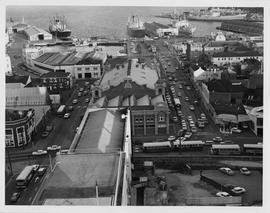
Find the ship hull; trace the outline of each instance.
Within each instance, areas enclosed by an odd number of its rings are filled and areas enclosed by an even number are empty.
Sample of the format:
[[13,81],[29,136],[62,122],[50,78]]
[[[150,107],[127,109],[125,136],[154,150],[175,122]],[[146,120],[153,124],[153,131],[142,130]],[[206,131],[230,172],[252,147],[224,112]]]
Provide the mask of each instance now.
[[145,37],[146,33],[145,34],[145,29],[142,29],[130,28],[128,26],[127,31],[127,32],[130,37],[141,38]]
[[68,39],[71,35],[71,31],[70,30],[60,31],[56,31],[50,30],[50,33],[54,36],[61,39]]
[[207,16],[188,16],[187,19],[193,21],[222,21],[239,20],[244,20],[246,16],[247,15],[241,15],[237,16],[221,16],[217,17]]

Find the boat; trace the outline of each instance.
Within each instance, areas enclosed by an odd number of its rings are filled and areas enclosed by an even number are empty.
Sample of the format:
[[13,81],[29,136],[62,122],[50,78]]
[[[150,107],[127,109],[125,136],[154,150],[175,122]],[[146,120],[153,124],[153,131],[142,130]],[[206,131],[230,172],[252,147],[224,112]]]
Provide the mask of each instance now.
[[200,12],[196,14],[197,13],[189,13],[189,15],[187,17],[188,20],[199,21],[220,21],[239,20],[243,20],[246,18],[247,14],[247,13],[242,12],[241,10],[237,10],[228,8],[223,9],[217,8],[211,8],[207,10],[200,10]]
[[50,21],[49,28],[50,33],[54,36],[62,40],[68,40],[70,39],[71,31],[70,29],[67,29],[66,20],[64,16],[60,16],[56,15],[55,17],[54,15]]
[[127,32],[130,37],[141,38],[143,38],[145,35],[145,29],[144,24],[140,19],[138,16],[133,16],[129,18],[127,28]]
[[163,13],[160,15],[155,15],[155,17],[162,18],[174,19],[178,19],[180,15],[178,13],[175,9],[173,12],[169,13]]
[[179,36],[188,36],[188,37],[192,36],[196,29],[196,27],[192,27],[190,26],[188,21],[185,19],[181,19],[183,20],[174,21],[172,25],[178,29]]

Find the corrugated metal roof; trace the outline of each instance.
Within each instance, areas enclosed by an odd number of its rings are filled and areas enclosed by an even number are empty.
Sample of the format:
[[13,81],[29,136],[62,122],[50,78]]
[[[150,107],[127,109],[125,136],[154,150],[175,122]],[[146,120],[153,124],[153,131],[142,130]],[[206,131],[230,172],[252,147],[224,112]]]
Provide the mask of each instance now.
[[139,99],[137,99],[137,104],[135,105],[140,106],[146,106],[150,105],[150,102],[149,97],[150,96],[146,95],[144,96]]
[[165,103],[162,95],[161,94],[151,99],[151,103],[152,105],[156,105],[156,104],[161,102],[164,103]]

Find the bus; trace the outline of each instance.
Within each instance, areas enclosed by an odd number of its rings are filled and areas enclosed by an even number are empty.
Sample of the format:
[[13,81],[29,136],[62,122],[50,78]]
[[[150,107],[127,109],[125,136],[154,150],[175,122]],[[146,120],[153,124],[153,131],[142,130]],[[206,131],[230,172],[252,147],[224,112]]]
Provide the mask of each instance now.
[[60,117],[61,117],[65,114],[66,110],[66,105],[63,105],[59,106],[59,107],[57,111],[57,115]]
[[243,147],[243,154],[250,155],[262,155],[263,151],[263,145],[261,144],[244,144]]
[[241,154],[241,150],[239,145],[235,144],[213,144],[211,150],[210,149],[211,153],[211,154],[215,155],[222,154],[237,155]]
[[168,141],[164,141],[166,142],[149,142],[143,143],[143,151],[148,152],[159,152],[168,151],[172,151],[172,144]]
[[181,141],[180,146],[180,150],[183,151],[190,151],[203,150],[204,144],[205,144],[204,142],[200,140],[195,140],[197,141]]
[[34,173],[34,167],[32,166],[26,166],[18,176],[16,179],[16,187],[19,188],[26,188],[28,184],[32,178]]

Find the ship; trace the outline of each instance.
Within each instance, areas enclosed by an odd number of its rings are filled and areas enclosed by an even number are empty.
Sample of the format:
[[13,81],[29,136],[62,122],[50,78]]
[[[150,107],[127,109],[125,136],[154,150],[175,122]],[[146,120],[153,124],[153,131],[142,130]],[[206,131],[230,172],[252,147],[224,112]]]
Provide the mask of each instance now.
[[187,17],[188,20],[197,21],[216,21],[220,22],[220,21],[239,20],[243,20],[246,18],[247,14],[247,13],[242,12],[241,10],[229,9],[212,8],[210,8],[212,9],[204,10],[199,10],[201,11],[197,14],[194,14],[190,13]]
[[175,9],[173,12],[169,13],[163,13],[160,15],[155,15],[155,17],[160,18],[174,19],[178,19],[180,15],[178,13]]
[[189,22],[185,19],[181,19],[177,21],[173,21],[173,24],[172,25],[178,29],[179,36],[184,36],[191,37],[195,31],[196,29],[196,27],[194,27],[190,26]]
[[144,24],[140,19],[138,16],[133,16],[129,18],[127,28],[127,33],[130,37],[141,38],[145,37],[145,29]]
[[52,18],[50,21],[49,28],[49,32],[54,36],[62,40],[70,40],[71,30],[69,29],[67,29],[66,20],[64,16],[59,16],[57,15],[53,17]]

